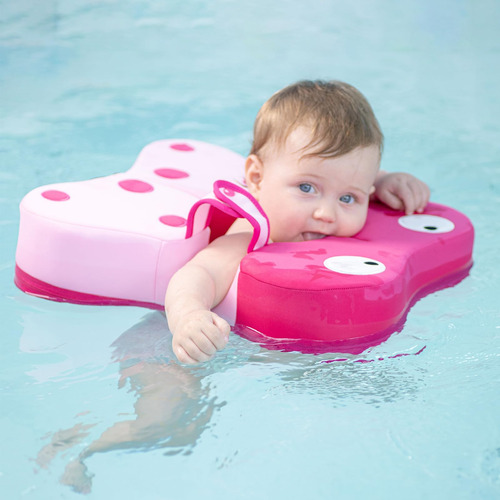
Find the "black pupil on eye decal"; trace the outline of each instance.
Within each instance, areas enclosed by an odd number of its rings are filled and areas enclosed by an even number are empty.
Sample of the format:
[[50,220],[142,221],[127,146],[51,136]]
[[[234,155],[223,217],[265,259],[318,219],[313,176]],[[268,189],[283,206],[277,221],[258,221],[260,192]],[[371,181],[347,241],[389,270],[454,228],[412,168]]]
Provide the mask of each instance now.
[[424,226],[424,229],[431,231],[434,231],[438,229],[436,226]]
[[365,261],[364,264],[369,265],[375,266],[380,265],[376,262],[372,261]]

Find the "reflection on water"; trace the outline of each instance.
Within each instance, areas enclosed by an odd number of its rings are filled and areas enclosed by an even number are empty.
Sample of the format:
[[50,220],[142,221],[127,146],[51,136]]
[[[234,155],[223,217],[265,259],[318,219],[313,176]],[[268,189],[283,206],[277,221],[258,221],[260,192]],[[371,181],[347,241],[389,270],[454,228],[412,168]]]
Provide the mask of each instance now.
[[[119,393],[111,391],[109,396],[114,403],[111,416],[98,419],[82,402],[75,424],[52,430],[43,436],[44,444],[36,455],[35,462],[40,469],[48,469],[58,456],[66,460],[60,482],[81,493],[91,492],[93,474],[88,460],[96,454],[114,451],[138,451],[163,450],[164,455],[191,455],[203,432],[210,427],[214,412],[227,404],[240,409],[242,415],[247,415],[249,402],[271,398],[272,406],[262,411],[279,411],[292,394],[304,398],[305,404],[315,399],[328,403],[331,408],[342,407],[355,402],[377,407],[383,403],[412,398],[418,391],[420,382],[418,377],[395,359],[394,349],[399,347],[404,354],[419,354],[422,342],[406,337],[405,341],[384,346],[363,355],[349,356],[340,361],[330,354],[314,355],[265,349],[236,335],[232,335],[228,347],[207,364],[191,367],[178,364],[173,355],[170,336],[164,315],[158,312],[147,313],[136,324],[120,334],[115,330],[129,318],[112,314],[109,308],[86,308],[73,306],[66,314],[62,305],[57,314],[44,314],[44,307],[25,316],[21,347],[24,352],[39,353],[44,361],[28,373],[40,383],[64,385],[75,378],[76,372],[89,391],[103,389],[94,385],[97,364],[108,367],[108,373],[100,376],[101,381],[109,377],[109,370],[116,374],[118,391],[127,391],[133,398],[133,411],[122,413],[117,412]],[[49,311],[58,305],[43,303]]]
[[[83,448],[76,459],[69,461],[60,481],[81,493],[91,492],[92,475],[87,468],[86,462],[93,454],[119,450],[147,450],[165,448],[165,455],[190,454],[200,436],[208,426],[214,412],[225,404],[216,402],[216,398],[210,396],[210,386],[202,383],[202,379],[195,372],[172,361],[170,338],[163,315],[159,313],[150,313],[142,321],[125,332],[112,344],[112,357],[119,367],[119,389],[127,389],[135,398],[133,418],[112,422],[98,437]],[[80,422],[70,428],[56,430],[49,436],[50,440],[38,453],[36,461],[39,467],[46,468],[56,456],[80,444],[91,435],[90,429],[97,424]]]
[[[404,457],[421,454],[427,443],[425,430],[428,420],[416,421],[410,412],[421,405],[424,398],[433,398],[431,388],[446,383],[452,396],[455,379],[434,375],[441,370],[450,372],[451,360],[436,361],[436,345],[450,342],[442,332],[438,334],[417,319],[427,320],[431,314],[445,314],[430,300],[413,310],[414,320],[401,334],[396,334],[385,343],[360,355],[321,354],[317,355],[269,350],[233,334],[227,348],[208,363],[195,367],[178,365],[174,357],[164,315],[158,312],[146,313],[133,308],[91,308],[32,301],[37,306],[23,315],[24,330],[20,343],[21,349],[31,361],[25,371],[34,381],[35,397],[43,398],[53,391],[52,407],[42,405],[35,421],[42,444],[30,453],[42,475],[56,472],[62,484],[80,493],[90,493],[95,473],[95,495],[100,482],[118,462],[119,456],[111,453],[107,462],[91,459],[108,452],[139,452],[137,461],[164,454],[168,462],[158,461],[158,468],[150,473],[161,475],[164,467],[176,478],[185,467],[191,472],[202,462],[214,471],[230,468],[234,472],[249,464],[251,470],[263,462],[269,467],[278,468],[285,455],[292,454],[295,458],[311,452],[311,443],[333,449],[340,443],[356,453],[361,445],[349,424],[355,419],[367,448],[389,447],[384,456],[401,449]],[[451,425],[453,416],[446,410],[439,425]],[[495,469],[495,461],[489,455],[483,466]],[[267,449],[276,446],[276,456],[270,456]],[[406,422],[413,420],[413,428],[406,428]],[[72,400],[66,409],[66,396]],[[445,308],[448,319],[453,312]]]
[[394,360],[381,360],[368,364],[355,362],[324,363],[306,367],[284,369],[281,375],[282,383],[270,392],[277,394],[309,394],[314,398],[318,398],[329,401],[333,407],[341,407],[356,403],[368,404],[377,408],[384,403],[393,402],[404,399],[411,400],[416,398],[421,388],[420,377],[408,370],[408,366]]

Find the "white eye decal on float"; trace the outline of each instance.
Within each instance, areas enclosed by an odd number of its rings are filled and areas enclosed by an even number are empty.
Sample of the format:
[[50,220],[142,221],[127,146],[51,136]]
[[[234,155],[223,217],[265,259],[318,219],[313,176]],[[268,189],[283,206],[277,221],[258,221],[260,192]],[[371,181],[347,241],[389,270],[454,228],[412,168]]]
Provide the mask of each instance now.
[[423,214],[414,214],[412,215],[404,216],[399,218],[398,221],[401,226],[407,229],[420,232],[431,233],[445,233],[453,231],[455,227],[454,223],[448,219],[438,216]]
[[326,259],[324,262],[325,267],[337,273],[353,275],[372,275],[382,273],[386,268],[384,264],[379,261],[370,258],[358,256],[336,256]]

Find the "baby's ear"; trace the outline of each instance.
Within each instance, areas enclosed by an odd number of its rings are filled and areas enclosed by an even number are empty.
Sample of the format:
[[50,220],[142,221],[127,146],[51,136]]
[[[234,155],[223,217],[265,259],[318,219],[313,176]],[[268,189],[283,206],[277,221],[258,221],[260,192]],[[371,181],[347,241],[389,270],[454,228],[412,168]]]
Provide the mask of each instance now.
[[245,177],[247,186],[251,194],[255,195],[258,191],[263,177],[263,164],[259,157],[254,154],[252,154],[247,157],[245,164]]

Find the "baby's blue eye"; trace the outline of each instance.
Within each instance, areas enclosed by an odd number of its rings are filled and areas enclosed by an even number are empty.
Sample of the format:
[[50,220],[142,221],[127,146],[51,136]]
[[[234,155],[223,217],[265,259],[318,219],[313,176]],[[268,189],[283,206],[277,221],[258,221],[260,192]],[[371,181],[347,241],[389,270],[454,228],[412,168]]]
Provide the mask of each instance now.
[[306,183],[302,183],[299,185],[299,189],[303,192],[305,193],[309,193],[313,190],[313,186],[310,184]]
[[339,198],[342,203],[350,204],[354,202],[355,200],[353,196],[348,194],[349,195],[344,195]]

